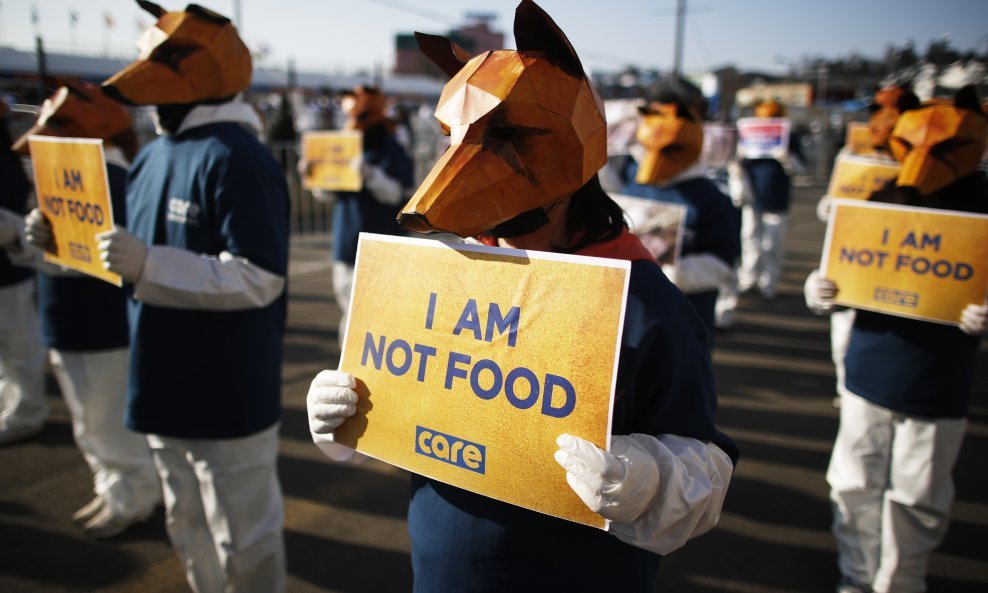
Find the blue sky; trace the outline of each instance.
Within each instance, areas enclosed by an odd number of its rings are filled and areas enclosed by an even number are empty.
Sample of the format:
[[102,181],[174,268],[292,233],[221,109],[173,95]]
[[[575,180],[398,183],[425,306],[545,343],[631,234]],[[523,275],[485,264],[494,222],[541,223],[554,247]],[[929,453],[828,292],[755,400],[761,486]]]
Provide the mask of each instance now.
[[[878,58],[889,44],[899,45],[910,40],[923,52],[931,40],[947,35],[956,49],[985,51],[988,46],[988,1],[970,0],[689,0],[684,41],[684,70],[691,72],[731,64],[744,68],[783,72],[788,64],[810,55],[845,56],[853,52]],[[292,58],[300,69],[334,72],[373,68],[376,63],[390,64],[393,34],[415,30],[439,33],[462,21],[468,11],[497,13],[496,27],[506,33],[506,47],[513,47],[512,24],[515,0],[238,0],[242,35],[252,47],[265,45],[271,50],[264,63],[281,68]],[[566,32],[588,70],[615,70],[628,63],[668,70],[673,66],[676,0],[541,0],[540,4]],[[32,49],[35,30],[31,22],[31,7],[37,7],[38,29],[48,46],[60,49],[77,48],[99,53],[105,47],[118,54],[131,53],[140,23],[147,27],[154,21],[131,0],[0,0],[0,44]],[[199,0],[201,4],[233,17],[237,0]],[[167,9],[183,8],[187,2],[163,0],[158,2]],[[104,13],[112,16],[114,28],[104,27]],[[70,25],[70,13],[79,14],[74,29]]]

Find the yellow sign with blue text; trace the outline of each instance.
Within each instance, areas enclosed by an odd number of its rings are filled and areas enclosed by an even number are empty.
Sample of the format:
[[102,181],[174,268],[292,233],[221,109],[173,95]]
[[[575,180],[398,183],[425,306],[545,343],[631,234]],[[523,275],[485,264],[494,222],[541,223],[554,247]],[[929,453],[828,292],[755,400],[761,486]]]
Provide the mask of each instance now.
[[568,432],[608,449],[618,357],[631,264],[625,261],[469,245],[361,233],[350,310],[340,368],[358,378],[358,412],[336,431],[336,440],[367,455],[439,481],[532,510],[603,529],[608,522],[588,509],[567,484],[565,471],[554,461],[557,435]]
[[988,291],[988,215],[851,200],[835,200],[830,214],[820,269],[823,276],[834,281],[838,288],[836,302],[846,306],[958,326],[963,309],[969,304],[982,304]]
[[341,130],[337,131],[311,131],[303,133],[301,142],[303,159],[307,164],[303,177],[303,188],[308,189],[319,189],[335,191],[360,191],[362,187],[361,167],[363,155],[363,139],[362,132],[358,130]]
[[120,276],[103,268],[98,252],[96,234],[113,229],[114,221],[102,140],[95,139],[30,136],[29,141],[36,193],[39,208],[51,225],[53,237],[53,251],[46,251],[44,257],[46,261],[90,275],[118,286],[123,285]]
[[828,188],[827,195],[832,198],[861,199],[867,199],[871,194],[885,186],[888,182],[897,178],[900,168],[899,162],[893,160],[840,153],[835,162]]

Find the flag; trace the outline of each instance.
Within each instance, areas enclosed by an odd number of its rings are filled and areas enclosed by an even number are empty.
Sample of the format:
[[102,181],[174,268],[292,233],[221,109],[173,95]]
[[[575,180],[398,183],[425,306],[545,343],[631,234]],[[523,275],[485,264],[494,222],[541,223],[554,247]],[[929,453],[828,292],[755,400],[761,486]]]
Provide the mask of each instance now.
[[37,26],[39,22],[39,15],[37,5],[32,5],[31,10],[31,19],[32,25]]
[[105,28],[109,29],[113,29],[115,24],[114,18],[111,13],[105,12],[103,16]]
[[71,9],[69,13],[70,26],[74,28],[77,23],[79,18],[79,14],[77,10]]

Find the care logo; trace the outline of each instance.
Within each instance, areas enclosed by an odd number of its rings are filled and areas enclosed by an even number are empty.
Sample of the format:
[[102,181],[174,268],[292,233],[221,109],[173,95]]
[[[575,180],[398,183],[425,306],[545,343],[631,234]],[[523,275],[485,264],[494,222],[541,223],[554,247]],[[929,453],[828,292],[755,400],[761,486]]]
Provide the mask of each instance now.
[[482,445],[477,444],[420,426],[416,426],[415,449],[416,453],[465,469],[481,474],[485,473],[486,448]]
[[195,226],[199,224],[199,219],[200,209],[199,205],[188,200],[181,199],[176,197],[170,197],[168,203],[167,220],[176,223]]

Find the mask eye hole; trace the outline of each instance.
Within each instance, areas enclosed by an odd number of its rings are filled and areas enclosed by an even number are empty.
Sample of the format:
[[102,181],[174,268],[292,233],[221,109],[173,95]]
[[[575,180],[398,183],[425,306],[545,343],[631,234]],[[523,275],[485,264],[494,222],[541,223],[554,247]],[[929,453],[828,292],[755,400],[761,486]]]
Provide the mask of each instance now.
[[685,147],[680,144],[671,144],[661,149],[661,153],[667,156],[676,156],[681,154],[685,151]]
[[931,148],[931,154],[935,157],[941,160],[947,160],[948,155],[953,151],[970,143],[970,141],[954,138],[943,141]]
[[905,152],[910,152],[913,148],[913,144],[906,140],[899,137],[897,137],[892,140]]
[[150,59],[151,61],[160,63],[177,73],[179,70],[179,63],[196,50],[195,47],[168,45],[162,45],[156,49]]
[[516,136],[516,129],[508,126],[496,126],[487,130],[487,136],[495,140],[505,142],[509,142]]

